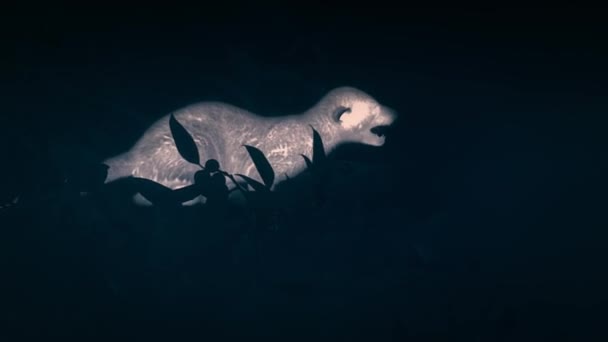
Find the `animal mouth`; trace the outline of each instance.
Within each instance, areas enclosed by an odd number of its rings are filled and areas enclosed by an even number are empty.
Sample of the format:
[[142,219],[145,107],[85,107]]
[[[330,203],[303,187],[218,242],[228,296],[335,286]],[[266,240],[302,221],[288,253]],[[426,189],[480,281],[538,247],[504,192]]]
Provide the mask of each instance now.
[[370,131],[372,133],[379,137],[385,137],[390,127],[389,125],[379,125],[371,128]]

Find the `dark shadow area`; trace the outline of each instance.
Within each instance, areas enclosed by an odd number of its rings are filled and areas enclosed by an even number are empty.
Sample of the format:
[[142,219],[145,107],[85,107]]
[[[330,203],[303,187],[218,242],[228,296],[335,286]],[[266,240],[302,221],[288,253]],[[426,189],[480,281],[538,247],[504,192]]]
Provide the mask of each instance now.
[[[395,9],[308,7],[310,15],[295,7],[284,12],[255,5],[241,10],[144,9],[77,15],[58,9],[13,16],[0,23],[12,35],[5,42],[10,51],[1,65],[3,104],[0,120],[0,340],[81,340],[445,341],[606,341],[606,189],[606,54],[602,46],[606,30],[592,14],[509,11],[454,10],[400,11]],[[259,180],[224,172],[218,160],[200,158],[192,136],[175,120],[169,123],[179,155],[197,167],[192,185],[175,191],[150,180],[132,177],[104,184],[109,169],[101,161],[128,149],[151,124],[174,110],[199,101],[220,101],[273,117],[302,112],[332,88],[344,85],[358,87],[400,113],[381,148],[348,143],[327,154],[313,126],[309,134],[314,146],[304,158],[308,170],[288,179],[276,173],[257,146],[244,146],[259,175]],[[134,196],[153,204],[141,206],[133,202]]]

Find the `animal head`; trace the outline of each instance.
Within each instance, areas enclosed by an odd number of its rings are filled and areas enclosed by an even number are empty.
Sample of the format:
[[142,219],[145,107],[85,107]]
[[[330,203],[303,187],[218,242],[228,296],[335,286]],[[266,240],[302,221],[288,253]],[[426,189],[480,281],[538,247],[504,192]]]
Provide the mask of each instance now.
[[375,146],[382,146],[385,141],[385,134],[387,129],[395,120],[396,116],[393,110],[380,104],[373,98],[367,94],[354,88],[346,87],[342,87],[332,90],[324,99],[324,111],[330,115],[329,121],[333,131],[338,132],[339,140],[347,142],[355,142]]

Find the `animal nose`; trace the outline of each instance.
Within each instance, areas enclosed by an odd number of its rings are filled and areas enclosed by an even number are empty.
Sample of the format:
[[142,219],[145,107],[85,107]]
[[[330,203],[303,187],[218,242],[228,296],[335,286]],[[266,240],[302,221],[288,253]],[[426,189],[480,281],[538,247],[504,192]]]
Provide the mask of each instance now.
[[384,113],[393,121],[398,117],[397,111],[390,107],[384,106],[382,108]]

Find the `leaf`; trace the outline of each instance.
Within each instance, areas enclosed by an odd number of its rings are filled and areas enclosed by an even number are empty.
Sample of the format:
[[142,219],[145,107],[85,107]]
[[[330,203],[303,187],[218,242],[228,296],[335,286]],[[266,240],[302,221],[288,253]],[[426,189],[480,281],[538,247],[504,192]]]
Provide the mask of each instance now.
[[308,169],[311,170],[313,168],[313,164],[311,160],[305,155],[301,154],[301,155],[303,158],[306,164]]
[[256,191],[261,191],[259,192],[268,191],[268,189],[265,185],[261,183],[256,180],[249,177],[241,174],[238,174],[236,175],[242,178]]
[[176,120],[173,114],[171,114],[169,123],[171,132],[176,146],[181,156],[187,161],[193,164],[200,165],[200,159],[198,149],[194,140],[187,130]]
[[274,180],[275,176],[274,171],[267,159],[264,155],[262,151],[252,146],[244,145],[254,163],[259,174],[267,188],[272,187]]
[[257,211],[256,216],[260,214],[259,210],[267,210],[273,207],[275,202],[274,198],[274,194],[263,184],[251,178],[241,174],[236,174],[245,180],[256,191],[246,191],[243,193],[248,202],[251,207]]
[[313,164],[318,165],[320,165],[325,162],[326,156],[322,140],[318,132],[311,125],[311,127],[313,131],[313,153],[312,160]]
[[158,206],[169,205],[179,205],[174,198],[173,190],[163,185],[148,179],[143,178],[133,177],[132,180],[134,184],[136,189],[140,194],[154,205]]
[[221,173],[232,181],[236,187],[232,190],[231,191],[238,189],[245,192],[246,191],[248,191],[242,187],[240,183],[238,183],[234,176],[226,172],[222,171],[220,171]]

